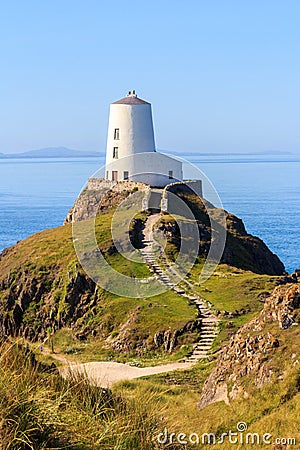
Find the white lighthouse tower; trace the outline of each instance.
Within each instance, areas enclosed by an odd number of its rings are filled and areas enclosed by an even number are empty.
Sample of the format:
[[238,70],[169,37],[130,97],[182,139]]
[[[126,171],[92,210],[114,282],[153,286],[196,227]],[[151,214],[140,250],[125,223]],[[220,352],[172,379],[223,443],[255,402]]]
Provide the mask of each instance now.
[[173,181],[178,181],[182,180],[182,163],[179,161],[166,155],[156,152],[152,117],[151,104],[137,97],[135,91],[130,91],[126,97],[111,104],[110,110],[107,143],[106,158],[106,179],[113,181],[122,181],[126,180],[143,182],[152,186],[162,187]]

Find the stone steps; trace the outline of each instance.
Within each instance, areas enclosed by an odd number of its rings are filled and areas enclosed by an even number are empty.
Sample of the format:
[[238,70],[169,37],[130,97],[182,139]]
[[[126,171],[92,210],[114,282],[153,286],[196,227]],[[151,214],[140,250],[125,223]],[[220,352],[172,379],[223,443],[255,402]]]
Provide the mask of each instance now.
[[217,335],[217,333],[209,333],[205,334],[201,332],[201,336],[206,339],[210,339],[214,340]]
[[214,339],[210,340],[202,340],[200,337],[200,341],[197,344],[195,348],[199,348],[199,346],[210,346],[213,340]]
[[179,294],[181,294],[185,291],[178,289],[174,288],[174,291]]
[[217,335],[218,334],[211,334],[207,335],[206,333],[206,335],[201,333],[200,338],[202,342],[202,339],[205,339],[214,340]]
[[202,348],[204,349],[201,349],[193,351],[193,354],[189,357],[192,358],[196,358],[208,355],[208,349],[206,348]]
[[187,362],[195,362],[195,363],[202,359],[206,359],[210,357],[209,356],[207,353],[203,353],[203,354],[195,356],[196,357],[192,357],[192,356],[188,358]]
[[[201,332],[199,341],[193,345],[193,351],[191,355],[188,359],[189,362],[196,362],[201,359],[205,359],[209,357],[208,353],[218,332],[218,328],[217,327],[218,321],[212,313],[207,303],[200,298],[185,291],[184,289],[173,284],[168,276],[160,265],[157,260],[158,248],[154,243],[152,239],[152,232],[149,227],[156,222],[153,221],[153,216],[149,216],[147,220],[151,217],[148,227],[146,220],[145,228],[148,239],[143,239],[141,243],[145,246],[139,252],[148,266],[151,273],[155,275],[156,279],[166,286],[173,290],[178,294],[184,297],[195,304],[198,311],[198,317],[202,318]],[[156,252],[154,255],[153,246],[155,245]]]
[[210,341],[214,339],[215,335],[210,336],[204,335],[203,336],[201,332],[200,337],[201,342]]
[[198,353],[196,352],[202,351],[206,351],[210,349],[212,345],[212,341],[208,343],[204,343],[200,345],[199,345],[193,349],[193,354],[195,355]]

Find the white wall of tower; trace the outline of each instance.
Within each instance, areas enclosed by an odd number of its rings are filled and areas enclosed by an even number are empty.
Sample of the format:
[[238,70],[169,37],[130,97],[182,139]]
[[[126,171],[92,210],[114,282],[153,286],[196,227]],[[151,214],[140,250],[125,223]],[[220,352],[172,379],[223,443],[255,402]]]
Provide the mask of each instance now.
[[166,155],[156,152],[152,116],[151,104],[137,98],[135,91],[128,93],[128,97],[110,105],[110,109],[107,142],[106,157],[106,165],[105,178],[114,181],[121,181],[126,180],[137,181],[155,186],[164,186],[175,180],[182,180],[182,163],[179,161]]
[[[113,154],[114,148],[118,148],[118,158],[120,158],[134,154],[144,152],[155,152],[155,145],[151,106],[150,104],[127,105],[125,104],[111,104],[110,109],[106,156],[106,164],[110,164],[114,159]],[[115,130],[119,130],[119,139],[115,139]]]
[[166,155],[156,152],[145,152],[128,156],[117,160],[113,160],[111,163],[106,165],[106,179],[113,180],[113,171],[117,173],[117,181],[124,181],[124,174],[128,175],[128,181],[137,181],[148,184],[152,186],[165,186],[165,185],[175,181],[180,181],[183,179],[182,162]]

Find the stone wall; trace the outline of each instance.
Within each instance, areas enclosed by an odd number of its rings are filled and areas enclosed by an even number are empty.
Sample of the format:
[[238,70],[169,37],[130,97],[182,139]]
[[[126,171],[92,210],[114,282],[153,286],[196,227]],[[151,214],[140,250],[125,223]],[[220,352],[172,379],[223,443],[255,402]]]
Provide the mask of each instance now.
[[149,186],[145,184],[140,182],[126,181],[120,181],[118,182],[107,180],[103,178],[89,178],[88,181],[88,190],[96,190],[94,191],[106,189],[111,190],[115,192],[120,192],[126,190],[128,191],[137,188],[142,191],[149,189]]
[[[107,189],[111,190],[115,192],[120,192],[124,190],[131,190],[136,187],[140,190],[144,191],[150,188],[150,186],[144,183],[132,181],[118,181],[118,182],[107,180],[103,178],[89,178],[88,183],[87,190],[98,190]],[[185,181],[174,182],[167,185],[164,190],[176,193],[176,192],[191,191],[195,193],[200,197],[204,196],[203,195],[202,188],[202,180],[183,180]]]
[[165,192],[169,191],[174,193],[181,192],[191,192],[197,194],[199,197],[203,197],[202,184],[202,180],[183,180],[185,181],[181,181],[168,184],[165,188]]

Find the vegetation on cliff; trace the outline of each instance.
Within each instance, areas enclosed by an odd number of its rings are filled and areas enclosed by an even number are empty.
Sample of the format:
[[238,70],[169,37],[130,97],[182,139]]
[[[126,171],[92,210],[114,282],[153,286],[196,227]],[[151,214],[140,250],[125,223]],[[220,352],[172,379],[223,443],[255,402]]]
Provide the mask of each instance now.
[[[109,358],[124,359],[170,358],[169,354],[155,344],[154,335],[167,330],[178,335],[171,350],[175,349],[175,358],[179,358],[191,351],[191,345],[198,337],[197,326],[185,326],[196,321],[197,313],[195,306],[173,291],[150,298],[129,299],[111,294],[98,287],[83,271],[78,263],[73,244],[71,223],[62,227],[38,233],[2,252],[0,259],[1,270],[0,277],[0,328],[2,335],[21,336],[31,342],[51,342],[59,352],[73,353],[72,357],[83,361]],[[215,276],[203,286],[196,285],[210,241],[211,230],[206,208],[213,208],[190,193],[178,193],[192,210],[198,223],[201,237],[199,259],[189,276],[197,292],[209,300],[218,314],[233,313],[233,328],[245,322],[260,306],[257,295],[272,288],[276,279],[263,275],[259,278],[252,273],[282,274],[283,266],[276,256],[272,254],[260,240],[247,234],[241,221],[227,213],[228,237],[224,255],[225,264],[221,265],[218,273],[223,272],[222,278]],[[110,226],[115,207],[121,196],[127,198],[132,192],[123,191],[108,195],[96,219],[95,232],[99,247],[110,265],[120,272],[137,278],[151,275],[146,265],[124,259],[116,250],[112,240]],[[158,225],[167,235],[167,253],[172,259],[172,252],[178,248],[180,237],[173,218],[165,213]],[[91,212],[95,207],[95,197],[84,193],[76,203],[77,213],[86,225],[90,219],[84,220],[83,211]],[[144,220],[148,216],[144,213],[138,215],[132,222],[130,232],[132,243],[138,248]],[[219,342],[227,337],[223,332],[220,336]],[[215,208],[212,214],[219,214]],[[220,285],[224,294],[220,295]]]
[[[21,336],[30,341],[42,342],[63,328],[70,336],[79,353],[83,347],[79,345],[89,340],[93,349],[93,358],[114,357],[118,354],[126,353],[143,354],[147,351],[157,351],[153,341],[154,333],[164,327],[168,316],[168,327],[173,330],[182,328],[187,322],[195,320],[196,309],[172,291],[149,299],[131,299],[119,297],[100,289],[82,270],[78,265],[72,241],[71,226],[67,225],[56,229],[44,231],[33,236],[4,251],[0,258],[1,269],[0,282],[0,306],[1,310],[0,329],[3,335]],[[101,247],[109,261],[117,269],[133,276],[149,275],[148,270],[145,265],[127,261],[125,266],[119,255],[111,251],[112,247],[109,224],[111,212],[100,215],[97,221],[96,231]]]
[[[192,369],[117,384],[109,391],[92,386],[82,379],[63,380],[54,367],[43,364],[51,357],[48,345],[72,360],[83,361],[114,359],[140,364],[183,357],[190,351],[198,333],[195,305],[173,291],[150,298],[129,299],[111,294],[98,287],[79,267],[73,245],[71,224],[41,232],[4,251],[0,256],[0,331],[7,341],[1,343],[0,370],[1,444],[4,450],[56,448],[88,449],[159,449],[156,437],[166,426],[171,433],[215,433],[218,437],[224,432],[235,429],[237,422],[244,420],[253,431],[296,436],[299,410],[299,376],[298,333],[299,284],[278,287],[271,296],[275,286],[286,281],[282,276],[283,266],[259,239],[247,234],[241,221],[227,213],[228,237],[223,260],[211,278],[199,285],[199,277],[210,240],[211,231],[204,204],[185,194],[185,200],[194,211],[202,237],[199,258],[188,276],[187,292],[205,297],[220,320],[221,331],[208,361],[199,361]],[[121,272],[138,278],[150,275],[146,265],[126,260],[117,253],[112,241],[110,226],[114,205],[111,200],[96,219],[96,235],[100,248],[111,265]],[[158,225],[167,235],[167,254],[171,260],[178,250],[178,231],[172,217],[165,214]],[[156,345],[154,336],[167,329],[176,332],[177,340],[172,349]],[[139,247],[145,214],[134,218],[130,231],[132,242]],[[175,449],[183,447],[175,442],[166,448]],[[222,448],[229,450],[231,444],[223,443]],[[201,409],[195,409],[201,395]],[[211,403],[212,398],[226,401]],[[226,393],[223,385],[222,376],[226,381]],[[186,445],[186,449],[198,447]],[[211,448],[202,444],[199,448]]]
[[[258,274],[279,275],[284,274],[284,265],[277,256],[270,251],[270,250],[260,238],[248,234],[241,219],[225,211],[225,215],[227,231],[227,236],[225,248],[221,260],[222,263],[244,270],[248,270]],[[182,192],[177,188],[176,195],[184,201],[192,212],[198,224],[200,240],[199,247],[199,257],[203,258],[207,256],[211,243],[212,227],[215,227],[216,239],[219,239],[218,221],[219,209],[215,207],[205,200],[200,198],[193,193]],[[182,237],[180,235],[179,228],[173,216],[165,213],[160,222],[160,229],[164,231],[168,238],[169,248],[166,249],[171,258],[176,255],[180,247]],[[169,207],[172,212],[172,196]],[[210,218],[211,216],[216,222],[212,224]]]
[[[260,444],[250,442],[249,449],[271,448],[279,450],[298,448],[300,440],[299,426],[300,404],[300,363],[299,344],[300,284],[295,283],[277,287],[269,296],[265,297],[263,310],[240,329],[222,349],[216,360],[201,362],[187,371],[156,375],[144,380],[138,380],[122,383],[123,390],[131,394],[135,389],[162,392],[157,407],[167,407],[166,418],[169,443],[171,432],[175,433],[172,440],[176,443],[180,432],[186,434],[187,438],[193,433],[199,435],[200,445],[187,444],[185,449],[209,449],[213,447],[212,442],[208,445],[208,435],[205,435],[203,445],[201,441],[203,433],[212,433],[217,443],[224,433],[237,432],[237,423],[244,422],[247,428],[243,434],[244,440],[247,433],[255,433],[260,436]],[[248,447],[245,443],[240,441],[234,445],[226,436],[222,444],[215,443],[216,448],[228,450],[235,448],[242,450]],[[263,445],[261,438],[266,433],[270,434],[270,445]]]

